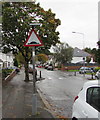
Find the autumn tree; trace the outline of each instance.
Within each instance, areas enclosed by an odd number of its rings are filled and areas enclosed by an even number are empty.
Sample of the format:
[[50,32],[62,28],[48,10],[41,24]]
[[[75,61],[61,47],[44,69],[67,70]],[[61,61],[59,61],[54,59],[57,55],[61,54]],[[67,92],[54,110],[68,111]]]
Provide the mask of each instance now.
[[2,25],[3,35],[2,33],[3,46],[9,48],[14,51],[19,52],[21,53],[23,57],[25,62],[24,61],[25,71],[25,81],[29,81],[28,66],[28,64],[32,56],[29,54],[27,54],[32,52],[31,47],[24,47],[24,43],[26,40],[29,34],[29,32],[32,28],[31,29],[30,23],[34,22],[38,22],[41,23],[41,26],[36,26],[35,29],[36,31],[39,35],[44,45],[45,46],[38,47],[36,48],[36,52],[39,53],[44,53],[48,51],[52,45],[56,45],[56,43],[59,43],[59,32],[56,31],[56,29],[60,24],[60,20],[55,18],[56,15],[53,13],[52,13],[51,9],[50,9],[46,11],[42,8],[41,9],[40,4],[36,4],[35,2],[4,2],[6,3],[2,3],[2,21],[3,21]]
[[48,60],[48,56],[45,54],[40,54],[36,56],[38,57],[37,58],[39,62],[44,63]]

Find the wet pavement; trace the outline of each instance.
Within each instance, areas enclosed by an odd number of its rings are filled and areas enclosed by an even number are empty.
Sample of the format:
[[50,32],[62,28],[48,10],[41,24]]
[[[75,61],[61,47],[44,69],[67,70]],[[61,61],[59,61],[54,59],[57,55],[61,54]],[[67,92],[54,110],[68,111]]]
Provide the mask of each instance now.
[[[20,70],[22,71],[16,75],[13,79],[6,84],[3,85],[2,98],[2,105],[3,103],[2,110],[2,117],[5,118],[53,118],[52,114],[47,110],[38,93],[36,93],[37,97],[37,113],[34,117],[32,114],[32,105],[33,85],[32,81],[26,83],[25,81],[24,83],[24,70]],[[30,80],[32,77],[32,75],[30,75]]]
[[2,71],[0,69],[0,120],[2,117]]

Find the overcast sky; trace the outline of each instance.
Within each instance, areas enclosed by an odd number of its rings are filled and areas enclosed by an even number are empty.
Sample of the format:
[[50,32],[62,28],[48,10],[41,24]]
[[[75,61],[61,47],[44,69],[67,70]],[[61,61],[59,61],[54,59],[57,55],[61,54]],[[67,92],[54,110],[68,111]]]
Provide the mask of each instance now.
[[[61,42],[65,42],[69,44],[70,46],[74,48],[75,47],[81,48],[81,49],[85,47],[96,48],[97,48],[98,34],[98,1],[100,0],[35,0],[40,3],[41,7],[42,7],[46,10],[48,10],[50,7],[52,10],[52,12],[56,14],[56,18],[59,18],[61,20],[61,24],[57,29],[60,33],[59,37]],[[72,33],[73,31],[79,33]],[[78,34],[81,33],[83,34]]]

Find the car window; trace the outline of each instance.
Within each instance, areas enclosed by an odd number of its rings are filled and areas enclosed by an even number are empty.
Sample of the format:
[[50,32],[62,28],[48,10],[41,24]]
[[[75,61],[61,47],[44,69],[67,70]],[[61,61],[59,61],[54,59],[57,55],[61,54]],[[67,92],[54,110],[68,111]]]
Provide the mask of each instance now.
[[86,102],[100,112],[100,87],[90,87],[92,88],[88,88],[86,98]]

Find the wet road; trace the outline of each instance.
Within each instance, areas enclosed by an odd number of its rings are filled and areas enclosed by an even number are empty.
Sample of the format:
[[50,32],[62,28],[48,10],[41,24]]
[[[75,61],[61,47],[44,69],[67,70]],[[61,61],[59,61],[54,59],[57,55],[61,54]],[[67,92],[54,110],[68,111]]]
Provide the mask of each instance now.
[[76,74],[78,75],[74,76],[74,73],[71,73],[59,71],[55,70],[56,71],[51,71],[44,69],[40,68],[37,70],[42,72],[42,77],[46,78],[45,79],[39,82],[37,82],[37,86],[43,94],[45,98],[51,106],[53,111],[58,115],[64,116],[65,117],[69,117],[70,119],[72,112],[72,107],[75,96],[78,94],[84,83],[85,82],[87,81],[86,76],[84,78],[83,75]]

